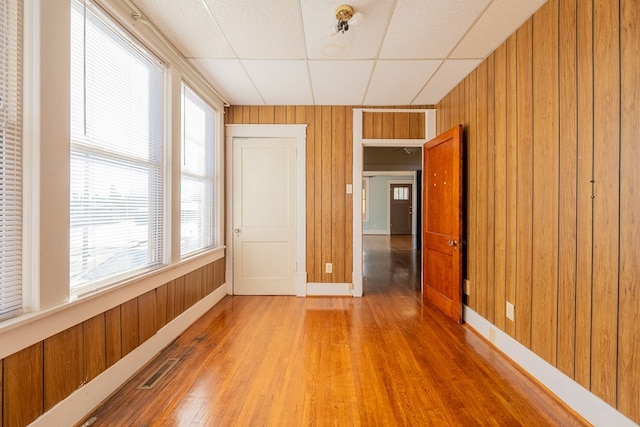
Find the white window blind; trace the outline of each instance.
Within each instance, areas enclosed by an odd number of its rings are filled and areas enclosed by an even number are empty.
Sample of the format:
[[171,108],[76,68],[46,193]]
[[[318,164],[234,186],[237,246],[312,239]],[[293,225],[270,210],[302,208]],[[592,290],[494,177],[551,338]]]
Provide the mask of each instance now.
[[22,144],[22,15],[22,0],[0,0],[0,248],[0,320],[20,314],[22,308]]
[[86,293],[163,263],[164,195],[163,101],[163,67],[156,59],[90,1],[77,1],[72,2],[71,31],[71,85],[70,282],[72,295]]
[[182,89],[182,146],[181,201],[181,257],[212,246],[214,242],[214,184],[214,109],[207,104],[187,86],[183,82]]

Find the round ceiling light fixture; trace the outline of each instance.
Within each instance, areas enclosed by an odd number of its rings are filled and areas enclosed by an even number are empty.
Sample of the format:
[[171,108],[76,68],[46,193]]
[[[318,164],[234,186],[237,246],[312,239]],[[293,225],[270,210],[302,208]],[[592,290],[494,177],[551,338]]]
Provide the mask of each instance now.
[[339,6],[336,10],[335,15],[337,20],[337,24],[331,27],[328,32],[329,35],[334,35],[348,31],[350,26],[354,25],[358,25],[362,23],[364,19],[363,13],[358,12],[354,12],[353,6],[348,5],[344,4]]

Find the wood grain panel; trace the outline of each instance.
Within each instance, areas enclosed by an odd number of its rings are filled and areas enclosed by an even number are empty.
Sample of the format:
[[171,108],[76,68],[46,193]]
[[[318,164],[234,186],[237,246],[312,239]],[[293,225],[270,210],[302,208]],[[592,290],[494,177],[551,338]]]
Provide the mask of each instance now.
[[4,425],[3,408],[3,393],[4,387],[3,388],[4,367],[4,360],[0,358],[0,426]]
[[332,107],[331,170],[332,181],[331,194],[332,203],[331,218],[331,256],[329,260],[333,265],[332,282],[342,283],[346,281],[345,266],[344,259],[346,258],[345,247],[345,233],[344,228],[346,224],[345,217],[346,203],[345,154],[346,138],[345,134],[346,128],[346,108],[343,106],[334,106]]
[[276,124],[287,124],[287,106],[286,106],[279,105],[274,107],[274,119],[273,123]]
[[322,170],[323,164],[323,134],[323,109],[320,107],[315,107],[314,115],[315,151],[314,155],[315,159],[315,176],[313,192],[315,197],[315,246],[314,250],[315,260],[315,269],[308,282],[321,282],[325,279],[323,275],[324,268],[323,253],[323,228],[329,228],[325,221],[326,217],[323,214],[322,208],[323,204],[322,193],[324,182],[329,178],[322,174],[326,171]]
[[[344,278],[344,282],[349,283],[353,281],[352,275],[353,271],[353,233],[349,231],[349,224],[353,224],[353,194],[346,194],[345,203],[345,224],[346,230],[344,234],[345,238],[344,245],[344,269],[345,273]],[[346,183],[353,183],[352,173],[353,163],[353,107],[347,107],[345,117],[345,157],[344,166]],[[356,200],[361,200],[358,194]]]
[[214,262],[214,272],[215,290],[226,283],[225,275],[225,259],[221,259]]
[[83,328],[84,364],[84,378],[83,383],[87,383],[103,372],[107,369],[106,354],[106,333],[105,312],[85,321]]
[[[315,118],[314,107],[306,107],[307,138],[306,139],[306,263],[307,281],[312,282],[317,281],[316,276],[317,267],[316,269],[317,257],[316,250],[317,246],[316,237],[316,228],[319,227],[319,215],[317,218],[316,197],[316,185],[321,181],[316,168],[318,164],[316,154],[316,144],[320,143],[315,139]],[[299,108],[301,111],[304,107]]]
[[[507,142],[506,151],[506,202],[507,206],[506,217],[506,244],[505,275],[506,284],[505,289],[505,300],[515,305],[516,287],[517,235],[516,221],[517,207],[517,78],[516,55],[517,40],[515,32],[506,42],[506,126],[506,138]],[[505,331],[511,336],[515,338],[515,324],[513,320],[506,320]]]
[[476,132],[477,144],[477,185],[476,189],[477,199],[477,241],[478,246],[476,272],[476,302],[477,312],[484,317],[488,317],[488,309],[487,300],[488,288],[487,284],[488,240],[489,233],[487,215],[488,203],[487,186],[488,178],[487,159],[488,151],[487,132],[488,128],[487,75],[488,64],[485,60],[477,69],[477,108],[476,112],[477,122]]
[[143,294],[138,297],[139,320],[138,324],[139,334],[139,344],[141,344],[154,335],[158,331],[157,316],[157,301],[156,290],[154,289]]
[[199,270],[195,270],[185,275],[184,280],[184,309],[187,309],[197,302],[200,292],[200,286],[201,276]]
[[168,323],[167,314],[167,302],[168,286],[165,282],[165,284],[157,288],[156,289],[156,313],[157,327],[159,331],[162,328]]
[[175,293],[176,289],[175,280],[169,282],[165,285],[167,290],[166,303],[166,313],[167,323],[171,322],[176,316],[175,304]]
[[207,265],[205,271],[204,281],[205,285],[205,295],[208,295],[216,289],[214,272],[215,268],[214,266],[214,262]]
[[43,345],[43,396],[44,410],[47,411],[65,398],[83,384],[84,374],[83,324],[79,324],[44,340]]
[[494,206],[495,218],[494,261],[495,271],[494,275],[495,289],[495,325],[506,332],[506,285],[505,281],[506,267],[506,247],[507,231],[506,226],[507,204],[507,183],[506,179],[507,161],[507,136],[506,113],[507,104],[506,97],[507,84],[506,79],[506,44],[502,44],[495,53],[495,150],[494,187],[495,191]]
[[175,280],[174,289],[174,313],[175,317],[177,317],[184,312],[186,308],[185,303],[185,277],[181,276]]
[[392,139],[394,136],[394,113],[380,113],[381,119],[381,138],[386,139]]
[[466,97],[466,105],[468,109],[469,124],[467,134],[467,153],[468,159],[467,163],[468,167],[467,178],[468,197],[467,208],[468,212],[467,221],[468,226],[467,239],[467,268],[469,283],[469,293],[468,302],[469,306],[477,312],[479,311],[477,294],[479,287],[477,271],[478,269],[478,254],[480,247],[478,240],[478,208],[477,204],[478,194],[478,164],[477,119],[477,70],[473,70],[466,79],[465,85],[468,89]]
[[598,302],[592,306],[592,347],[591,360],[592,378],[591,391],[611,405],[616,405],[616,392],[618,317],[619,214],[620,133],[619,2],[614,0],[594,0],[593,28],[596,35],[594,39],[594,98],[599,106],[594,111],[594,182],[593,241],[593,300]]
[[532,283],[532,350],[554,366],[556,362],[557,333],[558,263],[558,183],[559,179],[558,102],[558,0],[549,0],[533,18],[533,88],[535,95],[533,106],[533,231]]
[[619,310],[618,347],[618,409],[637,422],[640,422],[640,388],[637,383],[640,376],[640,332],[638,314],[640,303],[640,231],[640,193],[637,188],[640,181],[640,144],[640,129],[638,125],[640,121],[640,48],[638,41],[640,37],[640,4],[634,0],[621,0],[621,85],[624,89],[621,94],[621,140],[620,193],[620,287]]
[[576,280],[577,284],[576,295],[576,339],[575,380],[589,390],[591,382],[591,325],[593,272],[592,268],[593,250],[593,206],[592,191],[593,169],[593,113],[594,109],[593,86],[593,25],[592,0],[582,0],[577,4],[577,79],[578,138],[577,189],[577,271]]
[[121,333],[122,329],[121,316],[121,306],[117,306],[105,312],[105,333],[106,341],[105,345],[106,357],[106,367],[108,368],[121,359],[122,355],[122,340]]
[[[409,129],[409,113],[393,113],[394,117],[393,130],[393,137],[397,139],[408,139],[410,134]],[[351,109],[349,108],[347,113],[351,113]],[[397,108],[402,108],[401,106]]]
[[487,147],[486,170],[486,184],[487,188],[486,193],[487,201],[486,210],[487,250],[486,254],[487,258],[486,274],[487,298],[487,308],[486,315],[488,320],[493,323],[495,321],[496,303],[495,260],[495,223],[496,219],[495,208],[495,95],[495,54],[491,54],[487,59]]
[[124,357],[136,348],[139,344],[139,316],[138,299],[135,298],[121,305],[121,326],[122,330],[121,334],[122,344],[122,356]]
[[425,122],[424,113],[409,113],[409,138],[414,139],[419,139],[417,138],[425,139]]
[[517,212],[516,280],[518,286],[516,290],[515,321],[516,337],[518,341],[527,347],[531,348],[531,291],[532,281],[531,277],[532,253],[532,198],[533,194],[532,181],[532,164],[533,160],[532,141],[532,122],[533,94],[532,67],[532,22],[530,18],[517,31],[517,56],[516,60],[517,74]]
[[258,118],[259,116],[258,124],[273,124],[275,116],[275,106],[259,106],[258,111]]
[[374,113],[370,112],[362,112],[362,139],[374,139],[374,127],[373,129],[374,121]]
[[39,342],[5,358],[3,362],[3,423],[3,427],[21,427],[27,425],[41,415],[44,411],[43,390],[44,373],[43,368],[43,343]]
[[322,116],[321,120],[322,126],[321,168],[322,172],[321,175],[325,177],[322,181],[320,211],[321,209],[321,222],[322,226],[321,235],[321,282],[325,283],[329,283],[333,281],[332,274],[326,272],[325,267],[326,263],[332,262],[332,236],[333,238],[332,222],[333,218],[332,211],[334,207],[332,197],[333,182],[332,171],[332,145],[331,141],[332,135],[332,106],[321,106]]
[[559,39],[560,117],[559,123],[560,135],[560,150],[559,227],[558,306],[557,368],[570,377],[574,377],[575,353],[576,244],[577,240],[576,231],[577,222],[576,218],[577,156],[577,104],[576,33],[576,0],[564,0],[560,2],[559,19]]

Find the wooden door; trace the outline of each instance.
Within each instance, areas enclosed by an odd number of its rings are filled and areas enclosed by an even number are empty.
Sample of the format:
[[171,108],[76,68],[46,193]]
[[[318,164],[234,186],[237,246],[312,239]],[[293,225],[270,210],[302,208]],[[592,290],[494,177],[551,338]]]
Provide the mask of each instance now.
[[456,322],[462,323],[462,257],[460,245],[462,228],[462,125],[457,126],[424,144],[423,171],[423,295],[425,300],[438,308]]
[[412,234],[412,184],[390,184],[390,234],[395,235],[403,235]]
[[296,138],[233,138],[233,252],[234,294],[245,295],[294,295],[296,290],[295,285],[296,255]]

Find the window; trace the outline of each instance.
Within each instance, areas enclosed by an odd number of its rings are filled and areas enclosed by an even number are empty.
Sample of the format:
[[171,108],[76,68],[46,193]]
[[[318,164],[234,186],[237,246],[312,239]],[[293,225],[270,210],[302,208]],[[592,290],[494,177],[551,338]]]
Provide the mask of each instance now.
[[20,314],[22,306],[22,150],[22,2],[18,0],[0,0],[0,245],[2,249],[0,253],[0,320]]
[[164,154],[163,140],[164,72],[161,63],[89,1],[72,2],[71,31],[71,89],[70,282],[72,296],[88,292],[163,263],[164,259]]
[[393,200],[409,200],[409,187],[394,187],[393,190]]
[[182,135],[181,144],[182,148],[181,185],[181,257],[212,246],[214,242],[214,151],[214,110],[187,86],[182,84]]

